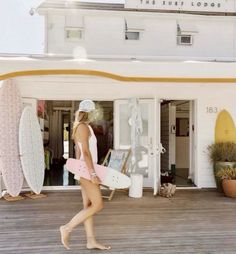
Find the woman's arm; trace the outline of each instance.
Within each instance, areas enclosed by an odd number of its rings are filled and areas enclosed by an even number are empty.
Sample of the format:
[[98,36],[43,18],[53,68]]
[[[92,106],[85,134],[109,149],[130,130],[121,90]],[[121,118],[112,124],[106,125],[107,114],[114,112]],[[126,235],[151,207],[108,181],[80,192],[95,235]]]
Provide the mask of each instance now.
[[[75,157],[76,157],[76,159],[78,159],[79,160],[81,156],[81,151],[80,151],[80,148],[78,148],[77,144],[75,145]],[[77,143],[77,142],[76,142]]]

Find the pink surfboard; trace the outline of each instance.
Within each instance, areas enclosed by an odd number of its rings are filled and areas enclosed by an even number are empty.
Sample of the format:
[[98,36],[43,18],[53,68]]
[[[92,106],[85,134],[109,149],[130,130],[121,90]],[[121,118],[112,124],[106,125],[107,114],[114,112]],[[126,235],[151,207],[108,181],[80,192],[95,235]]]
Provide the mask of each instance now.
[[20,93],[12,80],[7,80],[3,82],[0,88],[0,170],[2,174],[4,183],[9,194],[14,197],[19,195],[23,184],[23,173],[22,171],[19,153],[18,135],[19,131],[19,125],[22,109],[22,103]]
[[[94,166],[96,174],[97,174],[101,181],[101,184],[115,189],[124,189],[130,187],[131,183],[131,182],[130,178],[126,175],[114,169],[100,165],[96,164]],[[70,172],[74,174],[89,180],[91,180],[91,178],[85,162],[84,161],[75,159],[69,158],[66,163],[65,168]]]

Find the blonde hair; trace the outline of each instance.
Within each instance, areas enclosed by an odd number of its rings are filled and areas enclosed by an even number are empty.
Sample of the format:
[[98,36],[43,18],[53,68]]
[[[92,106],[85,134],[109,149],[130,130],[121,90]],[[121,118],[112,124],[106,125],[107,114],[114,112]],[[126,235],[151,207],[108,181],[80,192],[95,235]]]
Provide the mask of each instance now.
[[87,112],[82,112],[76,111],[75,116],[75,120],[73,124],[72,137],[73,141],[74,140],[76,131],[78,126],[80,123],[84,123],[88,124],[90,122],[89,119],[89,113]]

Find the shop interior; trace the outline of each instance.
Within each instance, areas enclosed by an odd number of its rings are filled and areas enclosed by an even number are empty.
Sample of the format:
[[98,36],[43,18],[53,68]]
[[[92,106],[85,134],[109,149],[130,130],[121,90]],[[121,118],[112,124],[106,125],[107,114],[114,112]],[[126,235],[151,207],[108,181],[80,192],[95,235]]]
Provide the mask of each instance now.
[[179,187],[191,187],[195,186],[192,180],[190,169],[190,155],[192,147],[190,136],[190,105],[190,101],[180,100],[164,100],[161,105],[161,142],[163,147],[165,148],[165,152],[161,154],[161,182],[163,183],[170,182],[175,184]]
[[[75,157],[74,144],[71,136],[75,113],[79,106],[80,101],[38,101],[38,115],[44,144],[45,160],[45,173],[44,186],[69,186],[78,184],[73,175],[67,171],[64,167],[67,158],[71,157]],[[113,147],[113,101],[102,101],[96,102],[96,109],[95,120],[90,124],[93,129],[97,139],[98,153],[98,163],[102,163],[109,149]]]

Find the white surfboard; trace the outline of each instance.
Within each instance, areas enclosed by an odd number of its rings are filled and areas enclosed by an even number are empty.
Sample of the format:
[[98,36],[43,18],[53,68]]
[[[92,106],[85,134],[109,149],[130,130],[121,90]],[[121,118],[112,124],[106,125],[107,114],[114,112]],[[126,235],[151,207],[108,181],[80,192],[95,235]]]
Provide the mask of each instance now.
[[14,197],[18,196],[22,188],[23,182],[23,174],[20,161],[19,154],[19,146],[18,142],[19,126],[20,118],[22,110],[22,105],[21,96],[19,91],[15,83],[11,79],[2,82],[0,88],[0,170],[2,174],[4,183],[9,194]]
[[43,186],[44,178],[45,167],[44,158],[44,153],[43,142],[39,123],[36,115],[32,108],[27,105],[23,110],[20,121],[19,132],[19,146],[21,162],[22,168],[27,182],[31,189],[38,195],[41,191]]

